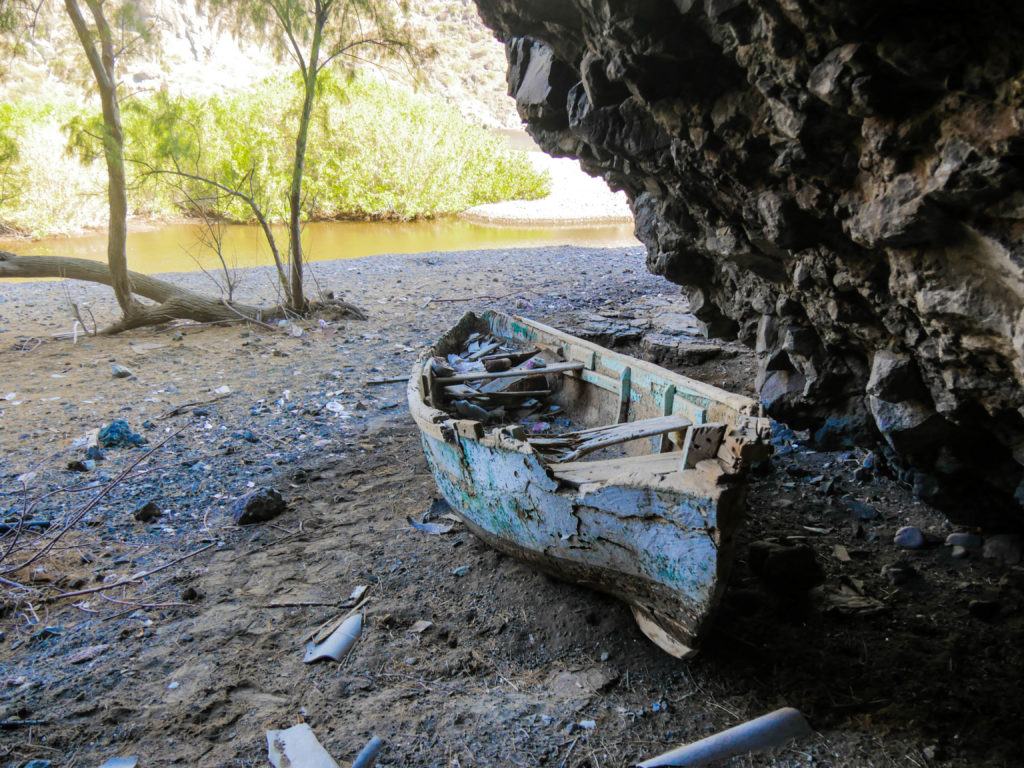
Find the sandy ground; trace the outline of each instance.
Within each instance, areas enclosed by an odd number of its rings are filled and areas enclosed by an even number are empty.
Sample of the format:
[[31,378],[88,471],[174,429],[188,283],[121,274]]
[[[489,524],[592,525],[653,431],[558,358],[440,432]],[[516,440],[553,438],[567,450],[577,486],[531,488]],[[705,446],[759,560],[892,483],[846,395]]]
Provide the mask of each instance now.
[[[102,338],[52,339],[72,327],[69,301],[102,324],[115,310],[107,289],[54,282],[0,285],[0,510],[4,525],[33,524],[1,539],[4,569],[38,550],[37,534],[57,542],[46,556],[7,578],[0,615],[0,766],[96,766],[115,756],[139,756],[139,766],[267,766],[265,731],[307,722],[333,757],[345,765],[374,733],[387,742],[377,761],[381,766],[550,766],[560,768],[623,766],[788,704],[807,714],[815,734],[775,752],[738,757],[731,766],[921,767],[1018,766],[1024,637],[1024,574],[1019,567],[983,558],[977,549],[956,560],[941,542],[953,528],[860,451],[817,453],[780,431],[776,457],[751,479],[749,514],[723,610],[703,654],[689,663],[670,658],[640,635],[626,607],[607,597],[555,581],[491,550],[459,526],[434,536],[411,527],[437,495],[405,408],[403,385],[367,386],[367,380],[406,374],[419,352],[466,310],[494,307],[539,318],[737,391],[751,393],[750,353],[699,339],[678,288],[646,273],[642,251],[564,248],[377,257],[316,265],[318,284],[369,310],[366,322],[320,316],[281,328],[179,325]],[[350,610],[349,595],[366,585],[365,630],[344,663],[302,664],[304,636]],[[79,439],[117,418],[149,441],[141,447],[109,448],[88,472],[68,468],[88,457]],[[235,526],[230,513],[235,500],[260,487],[280,490],[288,509],[274,520],[254,526]],[[752,554],[766,540],[810,552],[816,568],[771,573],[755,569]],[[916,551],[895,548],[892,534],[907,523],[926,531],[927,545]],[[259,297],[269,283],[266,270],[249,270],[245,290]],[[160,514],[148,523],[134,515],[150,501]],[[175,278],[198,288],[205,278],[191,273]],[[113,365],[126,366],[132,375],[116,379]]]

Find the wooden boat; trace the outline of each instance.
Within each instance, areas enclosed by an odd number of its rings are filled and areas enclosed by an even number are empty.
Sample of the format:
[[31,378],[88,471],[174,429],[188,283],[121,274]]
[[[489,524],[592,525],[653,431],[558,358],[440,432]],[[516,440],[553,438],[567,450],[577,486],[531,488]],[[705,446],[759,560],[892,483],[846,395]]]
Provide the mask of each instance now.
[[[630,605],[642,631],[661,648],[682,659],[695,653],[724,591],[733,551],[734,537],[744,515],[747,471],[752,462],[768,456],[769,423],[756,402],[634,358],[613,352],[534,321],[490,311],[480,317],[469,312],[418,361],[407,387],[410,410],[420,430],[426,456],[441,493],[467,526],[487,543],[550,574],[615,595]],[[572,423],[588,427],[567,434],[532,436],[518,424],[485,425],[484,420],[454,415],[449,395],[487,400],[487,382],[514,381],[522,397],[546,396],[546,407],[559,407]],[[437,360],[459,351],[471,334],[488,334],[536,356],[505,371],[486,373],[438,371]]]

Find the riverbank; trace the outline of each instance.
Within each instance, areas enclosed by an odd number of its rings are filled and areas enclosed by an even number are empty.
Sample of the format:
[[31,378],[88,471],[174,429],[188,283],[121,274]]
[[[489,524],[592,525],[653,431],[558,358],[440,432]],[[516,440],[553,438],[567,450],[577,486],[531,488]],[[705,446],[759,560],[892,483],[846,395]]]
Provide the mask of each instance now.
[[625,193],[612,191],[603,179],[592,177],[581,169],[578,161],[572,158],[555,158],[538,151],[526,153],[537,172],[549,174],[552,181],[551,194],[538,200],[514,200],[482,205],[467,209],[459,215],[468,221],[495,226],[519,227],[558,226],[596,226],[633,223],[634,218]]
[[[72,330],[72,300],[87,323],[111,320],[117,308],[106,287],[56,282],[5,285],[0,292],[0,513],[8,526],[31,508],[30,531],[53,530],[88,503],[95,504],[47,556],[32,565],[23,590],[4,587],[0,621],[0,757],[14,766],[36,759],[95,766],[114,756],[137,756],[144,767],[264,765],[267,731],[307,722],[335,759],[348,761],[374,733],[386,741],[381,766],[549,766],[576,768],[626,765],[787,704],[804,711],[817,733],[790,748],[739,760],[744,766],[866,768],[1014,766],[1022,649],[1019,572],[972,555],[957,560],[941,545],[899,552],[891,542],[896,527],[914,523],[939,542],[951,528],[858,452],[814,453],[781,432],[776,457],[751,481],[749,521],[737,540],[737,564],[705,654],[686,664],[664,654],[640,634],[627,608],[607,596],[563,584],[492,551],[460,526],[436,536],[411,527],[438,495],[405,407],[402,383],[372,386],[367,381],[407,374],[418,354],[467,309],[496,308],[528,315],[735,391],[752,395],[753,367],[750,350],[701,338],[678,287],[646,272],[643,249],[545,248],[386,256],[315,264],[316,285],[365,308],[366,322],[321,316],[278,327],[180,324],[105,337],[53,340],[52,333]],[[363,635],[343,664],[302,665],[304,636],[347,610],[349,594],[367,586]],[[281,491],[288,508],[270,523],[242,528],[232,523],[231,507],[243,494],[266,487]],[[149,441],[143,447],[108,447],[91,459],[81,439],[118,418]],[[242,298],[269,301],[274,295],[270,269],[243,270]],[[779,572],[756,570],[757,554],[780,550]],[[109,587],[47,605],[46,596]],[[201,273],[173,276],[191,288],[203,288]],[[820,572],[784,570],[811,557]]]

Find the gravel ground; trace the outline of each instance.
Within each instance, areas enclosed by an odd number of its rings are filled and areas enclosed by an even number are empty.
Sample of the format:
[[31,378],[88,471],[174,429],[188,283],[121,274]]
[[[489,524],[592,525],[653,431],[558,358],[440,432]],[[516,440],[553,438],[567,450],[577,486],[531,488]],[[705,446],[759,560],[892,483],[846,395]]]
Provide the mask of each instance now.
[[[1024,638],[1024,571],[972,548],[958,559],[941,543],[954,527],[915,500],[879,461],[862,451],[814,452],[795,434],[779,429],[776,456],[751,479],[748,522],[737,543],[737,561],[715,630],[697,660],[680,663],[641,636],[625,606],[601,594],[557,582],[486,547],[458,525],[446,535],[428,535],[410,526],[437,494],[405,407],[403,385],[367,386],[366,380],[406,374],[420,351],[467,310],[492,307],[528,315],[746,394],[752,386],[750,351],[697,338],[679,288],[645,272],[642,249],[553,248],[387,256],[316,264],[317,283],[368,310],[366,322],[321,316],[280,328],[182,325],[55,342],[51,333],[72,329],[68,298],[102,324],[117,312],[108,288],[50,282],[0,285],[0,412],[0,515],[9,524],[30,505],[32,519],[51,528],[96,500],[64,538],[0,604],[0,765],[21,768],[32,758],[82,768],[119,756],[140,756],[140,766],[265,766],[267,731],[307,722],[336,760],[351,759],[374,733],[388,742],[377,763],[386,766],[603,768],[625,766],[787,704],[801,709],[816,733],[789,748],[736,758],[730,765],[769,768],[1007,768],[1018,765]],[[302,665],[302,637],[347,610],[347,598],[358,585],[370,586],[362,636],[344,664]],[[88,472],[68,467],[87,457],[77,440],[117,418],[150,441],[142,447],[109,448]],[[236,500],[262,487],[281,491],[288,509],[266,524],[241,528],[230,517]],[[272,299],[269,270],[247,270],[246,299]],[[922,547],[901,550],[893,534],[911,524],[924,532]],[[46,602],[53,593],[105,585],[106,592]],[[134,516],[150,500],[161,514],[148,523]],[[110,585],[166,565],[165,569],[112,590]],[[174,279],[199,288],[206,278],[190,273]],[[114,363],[131,369],[127,379],[112,376]]]

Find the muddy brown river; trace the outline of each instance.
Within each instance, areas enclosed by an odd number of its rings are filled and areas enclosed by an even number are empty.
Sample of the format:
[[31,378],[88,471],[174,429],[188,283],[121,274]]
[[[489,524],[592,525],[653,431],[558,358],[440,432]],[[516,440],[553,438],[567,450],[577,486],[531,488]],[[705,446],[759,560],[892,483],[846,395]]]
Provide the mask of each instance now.
[[[595,247],[620,247],[637,245],[630,224],[577,227],[531,228],[485,226],[455,218],[413,222],[320,222],[307,224],[304,235],[305,258],[310,262],[396,253],[415,253],[567,245]],[[197,224],[179,223],[130,233],[128,239],[128,260],[130,269],[146,274],[218,269],[219,263],[215,253],[201,244],[202,228]],[[106,261],[106,232],[72,237],[47,238],[34,241],[0,240],[0,248],[21,254],[52,254]],[[231,267],[246,267],[272,264],[271,252],[257,226],[233,225],[226,228],[223,249],[226,262]],[[276,230],[280,248],[287,248],[286,231],[281,227]]]

